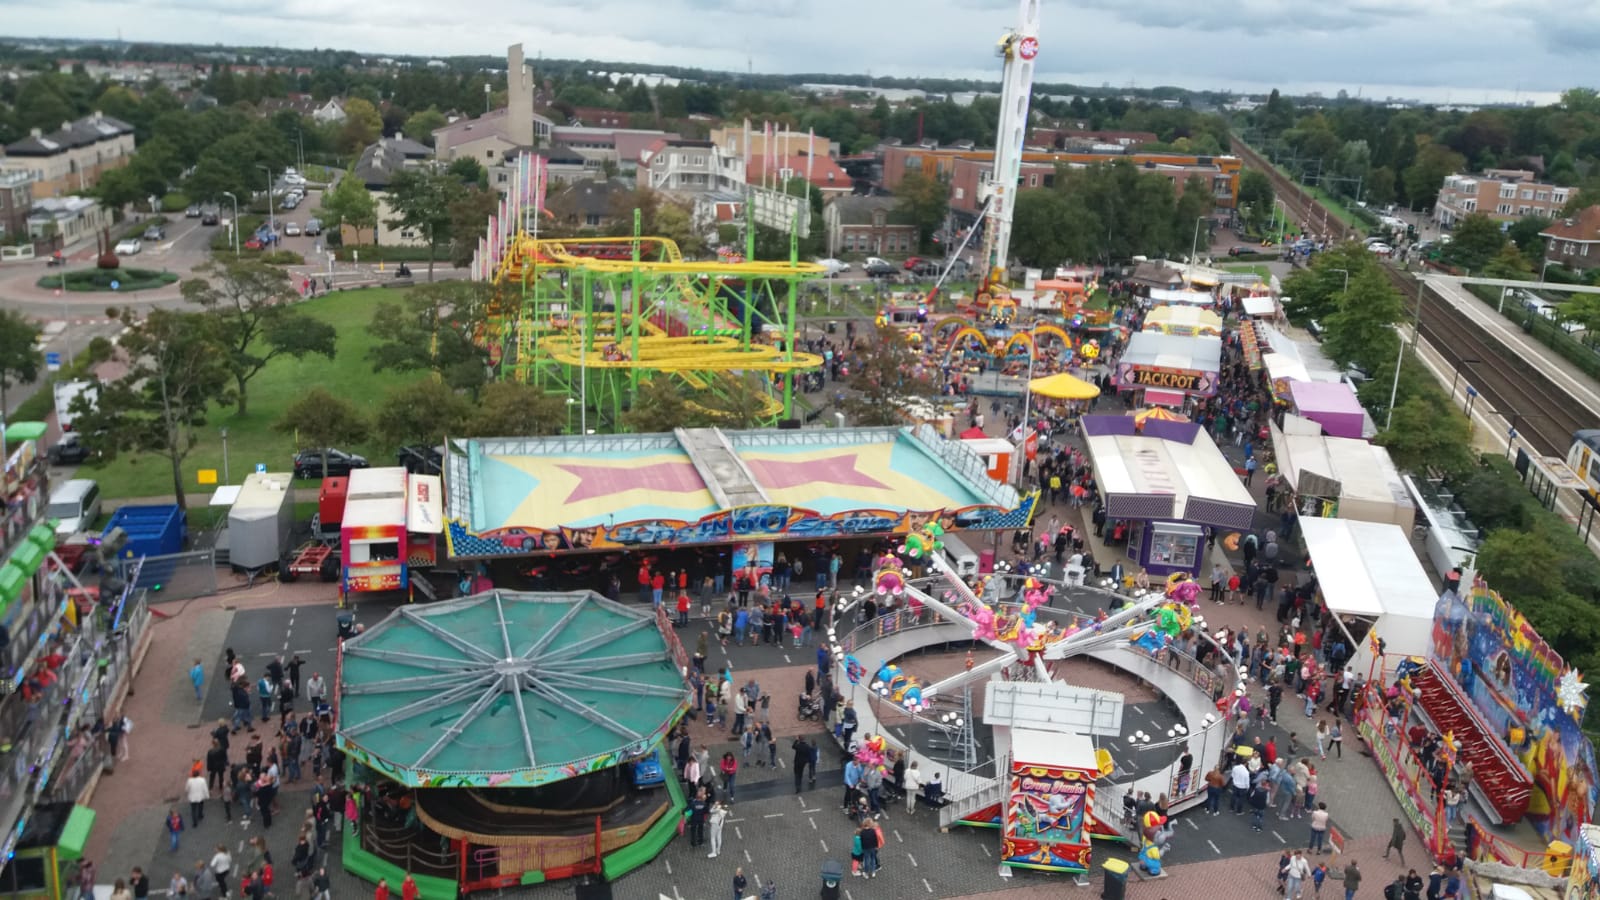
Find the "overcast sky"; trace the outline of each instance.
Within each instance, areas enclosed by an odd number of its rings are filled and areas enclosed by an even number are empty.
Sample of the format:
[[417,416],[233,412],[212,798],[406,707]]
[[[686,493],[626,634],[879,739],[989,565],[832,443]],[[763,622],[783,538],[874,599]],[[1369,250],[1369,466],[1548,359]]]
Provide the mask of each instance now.
[[[992,43],[1019,15],[1014,0],[388,0],[0,0],[0,29],[9,35],[89,38],[339,48],[381,54],[501,54],[508,42],[523,41],[528,55],[680,65],[768,73],[816,72],[999,78]],[[1548,101],[1567,86],[1600,84],[1600,3],[1554,0],[1044,0],[1038,81],[1261,91],[1277,86],[1295,92],[1348,90],[1369,97],[1404,96],[1457,104],[1521,98]]]

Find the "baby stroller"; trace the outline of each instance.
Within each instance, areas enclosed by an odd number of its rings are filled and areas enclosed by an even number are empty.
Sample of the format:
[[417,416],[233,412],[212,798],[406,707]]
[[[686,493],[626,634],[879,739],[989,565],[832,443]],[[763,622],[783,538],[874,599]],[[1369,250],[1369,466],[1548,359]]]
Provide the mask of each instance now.
[[820,703],[813,694],[801,692],[798,698],[798,708],[797,712],[799,720],[815,720],[820,719],[821,712]]

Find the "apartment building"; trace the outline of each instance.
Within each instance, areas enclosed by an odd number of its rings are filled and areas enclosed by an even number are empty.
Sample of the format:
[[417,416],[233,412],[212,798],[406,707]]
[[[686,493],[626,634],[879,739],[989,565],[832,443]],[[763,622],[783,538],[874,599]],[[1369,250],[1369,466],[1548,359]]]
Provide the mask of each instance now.
[[27,221],[33,204],[32,177],[30,173],[21,170],[7,171],[0,170],[0,243],[9,237],[27,233]]
[[1480,175],[1454,174],[1444,178],[1432,217],[1443,227],[1449,228],[1468,215],[1481,212],[1494,220],[1503,222],[1512,221],[1531,215],[1558,218],[1574,189],[1536,181],[1534,173],[1524,170],[1489,169]]
[[135,150],[134,127],[97,111],[87,117],[62,124],[61,128],[48,133],[33,128],[29,136],[6,146],[4,156],[0,158],[0,172],[27,171],[33,178],[33,194],[35,198],[51,197],[88,189],[94,186],[103,172],[127,165]]
[[726,153],[716,144],[707,140],[657,138],[641,152],[637,162],[636,183],[638,187],[681,193],[738,192],[746,183],[743,157]]

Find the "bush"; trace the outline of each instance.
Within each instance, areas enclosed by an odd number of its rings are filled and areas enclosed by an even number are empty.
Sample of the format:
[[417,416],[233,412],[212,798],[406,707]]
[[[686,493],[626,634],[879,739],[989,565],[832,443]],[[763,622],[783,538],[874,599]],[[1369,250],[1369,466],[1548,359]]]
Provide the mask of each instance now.
[[303,265],[306,261],[302,254],[288,250],[276,250],[268,252],[254,251],[260,253],[259,260],[265,263],[273,265]]
[[63,281],[68,292],[106,292],[113,291],[112,283],[116,281],[118,293],[153,289],[176,283],[180,278],[171,272],[134,268],[122,268],[107,270],[91,268],[67,272],[63,275],[53,274],[42,277],[36,282],[38,287],[52,290],[63,286]]
[[183,213],[191,204],[191,200],[187,195],[177,192],[165,194],[161,201],[161,207],[164,213]]

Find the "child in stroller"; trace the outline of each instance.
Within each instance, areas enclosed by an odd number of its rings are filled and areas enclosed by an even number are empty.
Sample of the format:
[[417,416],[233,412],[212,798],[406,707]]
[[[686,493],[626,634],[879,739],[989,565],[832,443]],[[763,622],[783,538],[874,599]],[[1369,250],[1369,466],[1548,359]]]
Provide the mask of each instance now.
[[798,698],[798,708],[797,713],[800,720],[815,720],[820,718],[820,703],[815,694],[811,692],[800,692]]

